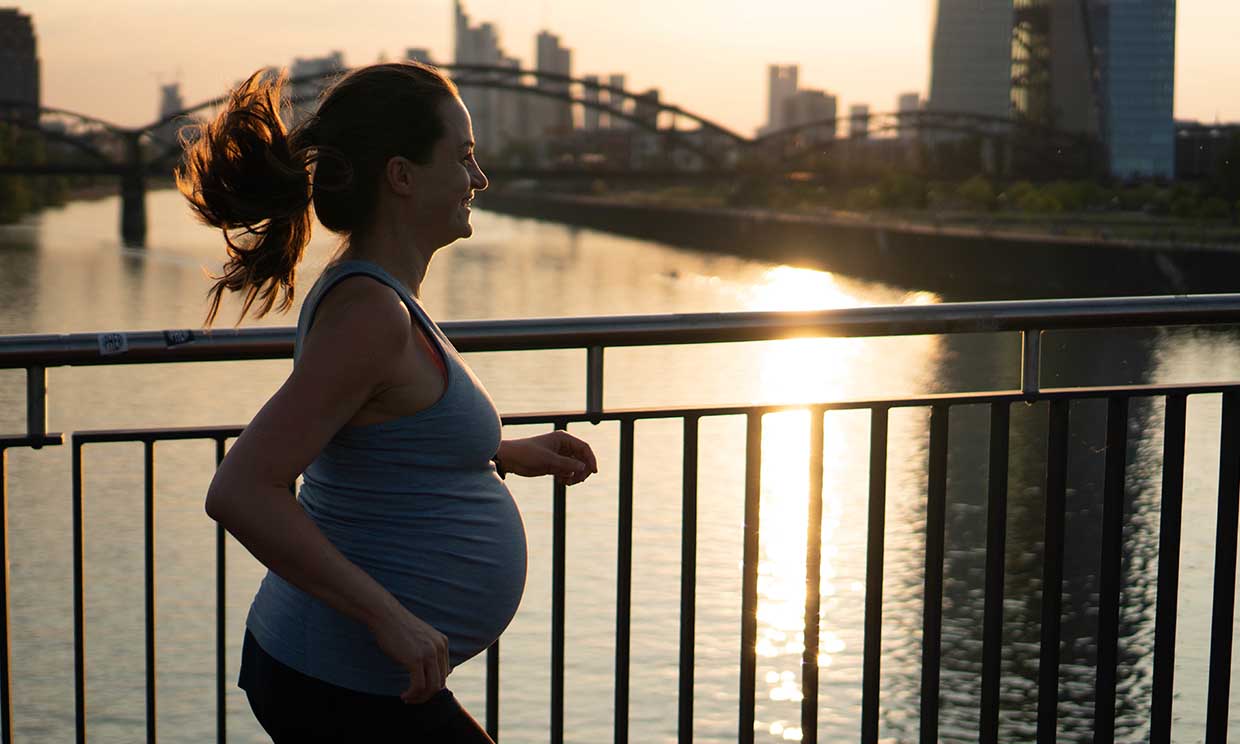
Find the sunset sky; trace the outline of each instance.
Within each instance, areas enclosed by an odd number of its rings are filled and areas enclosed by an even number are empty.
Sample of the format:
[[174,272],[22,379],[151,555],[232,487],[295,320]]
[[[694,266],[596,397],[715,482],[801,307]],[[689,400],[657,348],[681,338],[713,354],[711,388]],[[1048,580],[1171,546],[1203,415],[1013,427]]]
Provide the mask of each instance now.
[[[525,4],[502,0],[466,0],[466,10],[474,21],[495,22],[505,51],[533,67],[534,34],[546,27],[573,50],[573,75],[626,73],[630,89],[660,88],[663,99],[749,135],[765,119],[766,65],[774,63],[799,63],[802,87],[823,88],[839,96],[842,110],[852,103],[868,103],[875,112],[893,110],[898,93],[927,90],[934,0],[628,0],[621,2],[538,0]],[[296,3],[253,0],[25,0],[18,7],[34,18],[42,67],[43,103],[94,115],[124,125],[142,125],[156,118],[159,82],[180,81],[187,104],[222,94],[227,86],[264,65],[287,65],[295,56],[318,56],[339,48],[350,66],[401,56],[406,47],[428,47],[438,62],[452,60],[452,2],[448,0],[306,0]],[[1179,0],[1175,115],[1179,118],[1240,121],[1240,3],[1235,0]]]

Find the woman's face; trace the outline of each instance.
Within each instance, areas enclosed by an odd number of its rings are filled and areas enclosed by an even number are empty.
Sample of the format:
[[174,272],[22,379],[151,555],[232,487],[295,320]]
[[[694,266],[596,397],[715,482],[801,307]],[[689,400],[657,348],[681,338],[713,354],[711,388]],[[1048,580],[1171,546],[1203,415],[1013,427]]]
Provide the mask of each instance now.
[[474,193],[486,189],[489,182],[474,157],[474,140],[471,120],[468,111],[460,100],[454,97],[440,103],[439,111],[444,127],[444,134],[434,147],[430,163],[419,167],[418,197],[415,206],[418,222],[417,229],[437,246],[445,246],[458,239],[471,237],[470,208]]

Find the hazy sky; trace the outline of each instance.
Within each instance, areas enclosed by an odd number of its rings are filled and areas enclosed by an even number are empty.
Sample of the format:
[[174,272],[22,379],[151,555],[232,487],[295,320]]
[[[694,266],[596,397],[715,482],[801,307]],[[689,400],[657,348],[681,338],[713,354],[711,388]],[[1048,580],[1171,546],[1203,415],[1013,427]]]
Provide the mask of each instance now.
[[[893,110],[899,92],[927,90],[934,0],[572,0],[538,0],[525,4],[504,0],[467,0],[466,9],[474,21],[495,22],[505,51],[532,67],[535,34],[544,27],[558,34],[573,51],[573,74],[625,72],[630,89],[661,88],[663,99],[748,134],[765,119],[766,64],[799,63],[802,87],[824,88],[840,97],[841,111],[853,103],[869,103],[874,111]],[[23,0],[19,8],[34,17],[43,72],[43,102],[132,126],[153,121],[158,107],[157,83],[180,80],[187,104],[222,94],[227,86],[260,67],[341,49],[349,66],[401,56],[406,46],[428,47],[437,60],[450,62],[452,51],[452,0],[172,0]],[[1176,114],[1180,118],[1240,120],[1240,0],[1178,0]]]

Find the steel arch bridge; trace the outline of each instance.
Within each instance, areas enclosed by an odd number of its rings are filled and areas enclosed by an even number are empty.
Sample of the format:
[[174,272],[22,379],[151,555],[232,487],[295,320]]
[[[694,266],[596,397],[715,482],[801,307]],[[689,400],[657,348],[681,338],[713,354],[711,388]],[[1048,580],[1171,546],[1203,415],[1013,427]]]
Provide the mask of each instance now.
[[[567,169],[524,169],[511,174],[539,178],[596,176],[710,179],[735,177],[740,157],[753,153],[767,156],[760,169],[774,174],[805,167],[814,152],[820,152],[823,144],[837,145],[848,140],[822,137],[822,133],[833,132],[847,116],[806,123],[750,139],[704,116],[636,92],[587,79],[536,70],[482,65],[441,65],[461,88],[505,91],[584,107],[628,123],[632,129],[661,137],[668,151],[683,150],[698,156],[708,166],[689,173],[673,166],[656,171]],[[49,140],[73,149],[83,157],[78,163],[31,165],[0,164],[0,174],[91,174],[121,177],[122,235],[127,242],[141,244],[145,237],[145,179],[170,173],[181,158],[182,147],[171,134],[182,125],[200,122],[204,115],[229,100],[226,93],[139,127],[125,127],[79,112],[0,100],[0,122],[40,133]],[[869,132],[911,131],[917,134],[939,132],[1013,143],[1022,136],[1075,148],[1092,144],[1089,138],[1018,120],[956,112],[917,111],[868,115]],[[289,87],[320,86],[348,71],[344,70],[289,79]],[[318,92],[289,99],[294,107],[314,103]],[[697,129],[680,128],[681,119]],[[670,126],[660,126],[660,121],[670,120]],[[43,123],[49,118],[60,125]]]

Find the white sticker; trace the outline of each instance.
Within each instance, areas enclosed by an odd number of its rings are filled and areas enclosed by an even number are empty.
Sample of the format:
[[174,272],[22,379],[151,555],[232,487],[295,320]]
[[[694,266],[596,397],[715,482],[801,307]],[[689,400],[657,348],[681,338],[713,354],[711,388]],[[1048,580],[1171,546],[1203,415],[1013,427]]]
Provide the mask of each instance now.
[[104,356],[120,354],[128,351],[127,335],[123,333],[107,333],[98,335],[98,344],[100,354]]
[[192,331],[188,330],[164,330],[163,335],[167,347],[171,347],[176,346],[194,341]]

